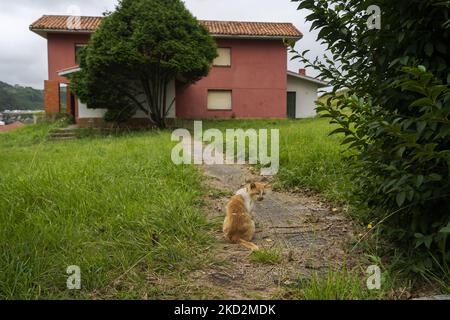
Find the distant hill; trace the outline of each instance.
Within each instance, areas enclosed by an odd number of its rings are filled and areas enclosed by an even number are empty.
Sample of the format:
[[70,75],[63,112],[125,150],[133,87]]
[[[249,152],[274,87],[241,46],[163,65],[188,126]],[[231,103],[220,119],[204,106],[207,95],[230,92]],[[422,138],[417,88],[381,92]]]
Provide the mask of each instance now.
[[43,95],[43,90],[39,90],[28,87],[24,87],[17,85],[12,86],[4,82],[0,81],[0,111],[9,110],[44,110]]

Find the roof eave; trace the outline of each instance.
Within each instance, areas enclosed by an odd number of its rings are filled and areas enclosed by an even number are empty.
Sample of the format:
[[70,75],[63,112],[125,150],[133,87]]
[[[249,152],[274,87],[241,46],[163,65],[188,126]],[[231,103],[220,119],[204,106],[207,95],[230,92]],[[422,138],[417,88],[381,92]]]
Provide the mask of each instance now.
[[306,76],[303,76],[294,72],[288,71],[286,75],[291,76],[299,79],[317,84],[319,87],[320,88],[326,87],[330,86],[330,84],[324,81],[314,78]]
[[72,67],[74,68],[64,69],[66,70],[61,70],[57,72],[59,76],[64,77],[72,74],[81,71],[81,68],[79,67]]
[[50,33],[61,33],[80,34],[91,34],[95,31],[89,30],[79,30],[59,29],[50,29],[34,28],[31,26],[29,27],[30,31],[31,31],[43,37],[43,38],[47,38],[47,34]]
[[292,40],[296,42],[300,40],[303,36],[304,35],[298,36],[274,36],[254,35],[236,35],[216,34],[211,34],[212,37],[220,39],[222,38],[225,39],[246,39],[267,40]]
[[[227,39],[244,39],[267,40],[286,40],[298,42],[304,35],[294,36],[275,36],[253,35],[237,35],[215,34],[210,34],[215,38],[222,39],[220,38]],[[57,29],[34,28],[30,25],[30,31],[31,31],[43,37],[43,38],[47,38],[47,33],[62,33],[91,34],[95,32],[92,30],[79,30]]]

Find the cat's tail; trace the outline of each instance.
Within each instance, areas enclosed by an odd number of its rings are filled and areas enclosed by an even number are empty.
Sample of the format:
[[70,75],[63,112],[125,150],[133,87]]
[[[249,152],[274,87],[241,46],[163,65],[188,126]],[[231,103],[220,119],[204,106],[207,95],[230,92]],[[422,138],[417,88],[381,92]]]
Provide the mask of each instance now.
[[248,249],[253,250],[251,251],[255,251],[259,250],[259,247],[255,244],[251,242],[246,241],[242,239],[239,239],[238,243]]

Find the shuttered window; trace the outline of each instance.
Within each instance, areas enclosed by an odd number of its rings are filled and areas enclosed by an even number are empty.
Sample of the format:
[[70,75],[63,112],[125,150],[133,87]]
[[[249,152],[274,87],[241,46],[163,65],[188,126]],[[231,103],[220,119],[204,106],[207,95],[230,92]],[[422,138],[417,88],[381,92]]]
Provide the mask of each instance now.
[[222,90],[209,90],[208,93],[208,110],[231,110],[232,108],[232,91]]
[[216,66],[223,67],[227,67],[231,66],[231,48],[218,48],[218,57],[214,59],[213,65]]

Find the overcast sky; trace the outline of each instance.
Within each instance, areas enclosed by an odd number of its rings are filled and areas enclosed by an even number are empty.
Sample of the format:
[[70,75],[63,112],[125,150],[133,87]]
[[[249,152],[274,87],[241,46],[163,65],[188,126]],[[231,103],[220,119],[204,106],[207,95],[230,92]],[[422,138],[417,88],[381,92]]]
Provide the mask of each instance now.
[[[43,80],[47,79],[47,51],[45,39],[29,31],[29,25],[44,14],[62,14],[73,13],[74,6],[81,10],[81,15],[99,15],[108,10],[114,10],[117,0],[20,0],[14,1],[0,0],[0,30],[2,30],[0,37],[0,80],[12,84],[24,85],[43,89]],[[306,12],[296,10],[298,4],[289,0],[184,0],[187,7],[198,19],[223,20],[291,22],[304,34],[304,38],[299,41],[296,48],[302,50],[311,49],[311,56],[322,55],[325,49],[316,42],[317,33],[309,33],[310,24],[305,23]],[[303,66],[298,62],[289,62],[289,70],[296,71]],[[307,74],[315,76],[314,71],[307,70]]]

